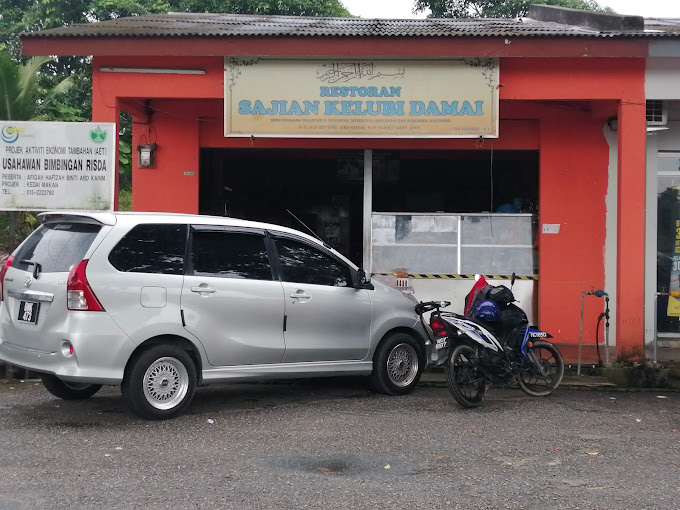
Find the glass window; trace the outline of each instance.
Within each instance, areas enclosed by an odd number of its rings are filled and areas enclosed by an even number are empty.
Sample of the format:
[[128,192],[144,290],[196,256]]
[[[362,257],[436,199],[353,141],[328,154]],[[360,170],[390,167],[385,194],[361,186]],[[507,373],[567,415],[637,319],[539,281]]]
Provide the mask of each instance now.
[[677,170],[679,161],[677,157],[659,157],[658,162],[659,173],[657,190],[658,194],[657,209],[657,291],[661,293],[658,298],[657,307],[657,327],[659,332],[666,333],[680,333],[680,320],[675,298],[670,300],[668,294],[680,288],[679,278],[680,274],[677,268],[677,263],[680,258],[680,243],[677,230],[680,219],[680,177]]
[[282,279],[287,282],[343,287],[350,286],[351,278],[349,268],[332,257],[313,247],[303,243],[288,239],[278,239],[276,243],[282,271]]
[[173,274],[178,275],[183,274],[187,226],[183,225],[163,224],[142,224],[135,227],[127,234],[123,238],[110,253],[109,262],[118,270],[123,272]]
[[28,239],[15,256],[12,266],[22,270],[33,270],[35,262],[40,264],[40,272],[48,273],[55,272],[69,272],[71,267],[82,260],[101,228],[101,225],[91,224],[63,222],[65,223],[53,223],[41,225]]
[[496,214],[492,215],[448,215],[374,214],[372,216],[372,247],[371,272],[376,273],[392,273],[400,269],[412,274],[472,274],[476,273],[533,275],[538,273],[537,238],[537,222],[535,216],[529,214],[515,215]]
[[198,276],[212,276],[230,278],[265,280],[272,280],[271,266],[266,248],[264,236],[260,235],[225,231],[194,231],[192,238],[192,258],[194,274]]
[[674,156],[676,157],[670,156],[672,157],[660,157],[658,160],[658,169],[659,173],[671,173],[680,174],[680,157]]

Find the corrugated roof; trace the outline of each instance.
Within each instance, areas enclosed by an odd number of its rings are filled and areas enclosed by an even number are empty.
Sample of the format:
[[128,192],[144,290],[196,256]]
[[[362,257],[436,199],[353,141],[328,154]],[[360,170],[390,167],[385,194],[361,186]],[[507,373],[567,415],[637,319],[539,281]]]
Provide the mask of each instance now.
[[23,38],[74,37],[253,37],[271,36],[294,37],[554,37],[596,37],[600,38],[680,36],[680,20],[658,19],[646,19],[646,29],[642,31],[603,32],[582,27],[527,19],[412,19],[402,20],[276,16],[265,16],[226,14],[171,13],[128,17],[88,24],[83,24],[21,34]]
[[680,19],[670,19],[650,18],[646,18],[645,21],[645,29],[648,31],[654,30],[655,31],[662,31],[666,35],[680,35]]

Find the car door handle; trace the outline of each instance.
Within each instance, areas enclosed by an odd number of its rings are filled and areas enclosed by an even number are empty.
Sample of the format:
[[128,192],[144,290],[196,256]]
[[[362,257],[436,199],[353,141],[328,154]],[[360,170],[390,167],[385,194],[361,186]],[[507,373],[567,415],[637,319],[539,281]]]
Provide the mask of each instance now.
[[309,299],[312,297],[311,296],[303,292],[297,292],[295,293],[291,293],[290,296],[291,298],[300,299]]
[[216,290],[208,286],[194,286],[190,288],[192,292],[201,293],[212,293],[216,292]]

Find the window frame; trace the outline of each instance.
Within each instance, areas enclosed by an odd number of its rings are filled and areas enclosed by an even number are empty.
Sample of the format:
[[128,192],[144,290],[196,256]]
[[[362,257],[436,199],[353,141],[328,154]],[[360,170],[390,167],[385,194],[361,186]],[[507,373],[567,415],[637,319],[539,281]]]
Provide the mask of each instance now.
[[[358,271],[338,257],[324,246],[317,245],[302,237],[288,233],[272,231],[267,231],[270,239],[275,258],[276,271],[279,279],[282,283],[288,283],[304,285],[316,285],[322,287],[345,288],[358,288]],[[276,242],[277,239],[282,239],[295,241],[317,250],[329,257],[348,270],[350,278],[348,287],[339,287],[312,283],[290,282],[283,279],[283,272],[280,258]]]
[[187,252],[185,258],[185,276],[229,279],[229,277],[225,277],[214,275],[197,275],[195,272],[192,254],[193,256],[194,232],[207,232],[233,234],[244,234],[260,236],[263,239],[270,267],[271,275],[271,280],[255,280],[251,278],[247,278],[244,280],[261,281],[280,281],[278,269],[275,263],[276,257],[274,256],[272,243],[268,236],[266,231],[262,229],[234,226],[220,225],[192,224],[189,225],[189,230],[187,246]]

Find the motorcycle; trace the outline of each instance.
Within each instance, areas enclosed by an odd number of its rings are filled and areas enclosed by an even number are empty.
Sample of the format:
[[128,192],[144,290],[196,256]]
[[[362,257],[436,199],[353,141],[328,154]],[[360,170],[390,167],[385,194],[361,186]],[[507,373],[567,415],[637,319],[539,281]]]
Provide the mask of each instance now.
[[[557,347],[546,339],[553,338],[549,333],[530,327],[526,313],[516,305],[512,290],[502,285],[491,286],[481,277],[466,298],[465,315],[441,310],[452,304],[447,301],[422,302],[414,307],[425,325],[424,314],[431,311],[429,323],[432,334],[427,332],[433,345],[433,365],[444,365],[448,388],[459,405],[466,408],[478,407],[482,402],[489,383],[506,386],[518,385],[522,391],[531,396],[546,396],[553,392],[561,383],[564,373],[564,361]],[[511,280],[511,289],[516,278],[513,273]]]

